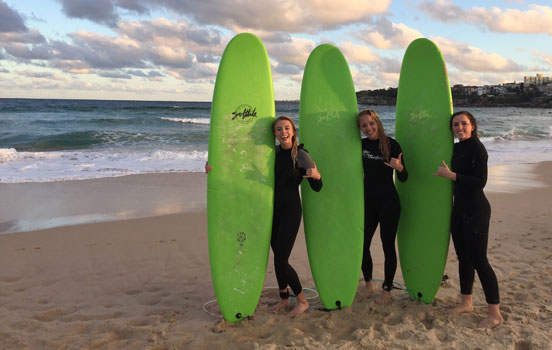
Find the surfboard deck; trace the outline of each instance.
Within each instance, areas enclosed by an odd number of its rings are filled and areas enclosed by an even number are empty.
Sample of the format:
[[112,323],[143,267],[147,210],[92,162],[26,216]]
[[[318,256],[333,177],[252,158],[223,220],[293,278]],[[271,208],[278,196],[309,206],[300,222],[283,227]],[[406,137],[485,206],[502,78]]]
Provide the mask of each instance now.
[[208,161],[213,170],[208,174],[207,188],[208,242],[212,278],[217,300],[225,320],[235,322],[253,314],[261,294],[267,267],[273,214],[275,142],[271,127],[275,114],[274,98],[270,62],[263,43],[253,34],[243,33],[234,37],[226,47],[219,66],[214,90],[211,113]]
[[446,65],[438,47],[430,40],[424,38],[415,40],[409,45],[405,53],[401,67],[396,108],[396,140],[400,143],[409,175],[408,181],[402,183],[397,181],[396,185],[401,204],[401,214],[397,236],[400,261],[403,277],[410,297],[428,303],[432,302],[441,283],[449,247],[450,218],[452,207],[452,184],[450,180],[433,175],[444,159],[450,167],[453,145],[453,137],[449,124],[453,109],[451,93]]
[[322,302],[327,309],[335,309],[351,305],[357,290],[362,260],[364,218],[363,175],[360,131],[357,125],[358,107],[353,81],[346,59],[335,46],[323,44],[314,49],[307,61],[302,82],[300,102],[300,142],[305,144],[322,176],[324,186],[320,192],[314,192],[305,179],[301,185],[304,225],[308,255],[314,281]]

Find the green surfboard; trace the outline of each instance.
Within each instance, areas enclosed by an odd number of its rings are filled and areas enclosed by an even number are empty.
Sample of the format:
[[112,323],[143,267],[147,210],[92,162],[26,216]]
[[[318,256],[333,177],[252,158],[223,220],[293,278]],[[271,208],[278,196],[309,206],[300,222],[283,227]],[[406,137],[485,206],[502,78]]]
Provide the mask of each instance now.
[[273,209],[275,144],[271,126],[274,120],[275,109],[270,62],[263,43],[253,34],[244,33],[236,36],[229,42],[222,57],[217,74],[212,103],[210,126],[208,163],[213,169],[208,175],[207,190],[208,240],[212,279],[217,300],[224,318],[230,322],[239,321],[253,314],[261,294],[268,261]]
[[408,182],[395,182],[401,203],[401,214],[397,236],[399,255],[403,277],[410,297],[428,303],[432,302],[439,288],[446,262],[449,244],[450,220],[452,204],[452,184],[450,180],[433,175],[444,159],[450,166],[453,146],[453,136],[448,123],[453,110],[450,86],[445,62],[437,46],[426,38],[414,40],[408,47],[403,58],[400,75],[396,108],[396,140],[400,143],[409,175]]
[[311,155],[322,176],[324,186],[320,192],[314,192],[305,180],[301,185],[304,225],[308,255],[314,281],[322,302],[327,310],[350,306],[356,293],[362,260],[364,217],[362,150],[360,134],[357,122],[358,106],[353,81],[346,59],[336,47],[328,44],[323,44],[314,49],[307,61],[302,82],[300,102],[300,140]]

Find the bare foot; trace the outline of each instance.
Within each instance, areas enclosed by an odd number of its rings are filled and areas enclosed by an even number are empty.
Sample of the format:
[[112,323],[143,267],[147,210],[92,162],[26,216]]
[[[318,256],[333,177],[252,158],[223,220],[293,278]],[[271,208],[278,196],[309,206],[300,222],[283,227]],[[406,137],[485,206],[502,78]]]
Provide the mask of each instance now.
[[368,298],[373,294],[373,284],[371,280],[366,282],[365,283],[365,297]]
[[473,310],[472,295],[470,294],[462,294],[461,297],[461,304],[449,310],[448,313],[454,315],[464,313],[472,312]]
[[272,312],[275,314],[277,314],[279,311],[287,306],[289,302],[289,298],[287,299],[280,299],[280,302],[273,308]]
[[479,323],[478,327],[480,328],[484,328],[491,329],[503,323],[504,321],[500,311],[500,305],[498,304],[488,304],[488,316]]
[[491,329],[496,327],[504,322],[504,320],[500,314],[499,317],[493,316],[489,316],[481,321],[478,326],[478,328],[484,328]]
[[304,313],[309,307],[309,303],[305,300],[303,301],[297,301],[297,303],[294,309],[289,313],[289,317],[292,318],[293,318],[299,314]]
[[390,291],[382,290],[380,294],[377,298],[376,300],[376,304],[382,305],[386,305],[392,302],[392,296]]
[[473,310],[473,306],[470,304],[461,304],[449,310],[448,313],[454,315],[464,313],[472,312]]

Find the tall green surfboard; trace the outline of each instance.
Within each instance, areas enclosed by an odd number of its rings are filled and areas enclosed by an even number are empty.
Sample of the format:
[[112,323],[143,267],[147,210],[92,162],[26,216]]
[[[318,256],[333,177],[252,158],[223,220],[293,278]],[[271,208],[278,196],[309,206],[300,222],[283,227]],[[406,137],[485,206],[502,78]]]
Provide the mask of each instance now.
[[396,108],[396,139],[400,143],[409,175],[408,181],[402,183],[397,181],[396,185],[402,207],[398,231],[398,248],[403,277],[410,297],[428,303],[432,302],[440,285],[446,262],[449,244],[450,220],[452,204],[452,184],[450,180],[433,175],[444,159],[450,166],[453,146],[453,137],[448,123],[453,111],[450,86],[445,62],[437,46],[430,40],[423,38],[412,41],[406,50],[401,67]]
[[327,310],[350,306],[353,301],[358,285],[362,259],[364,216],[362,149],[359,129],[357,125],[358,107],[354,86],[347,61],[340,51],[332,45],[324,44],[314,49],[307,61],[302,82],[300,102],[300,140],[311,155],[322,176],[324,186],[320,192],[314,192],[305,180],[301,185],[304,225],[308,255],[314,281],[322,302]]
[[212,279],[217,300],[225,320],[235,322],[253,314],[261,294],[267,267],[273,214],[275,142],[271,127],[274,120],[275,108],[270,64],[264,45],[255,35],[244,33],[234,37],[226,47],[219,66],[213,95],[210,126],[208,163],[214,169],[208,174],[207,189],[208,240]]

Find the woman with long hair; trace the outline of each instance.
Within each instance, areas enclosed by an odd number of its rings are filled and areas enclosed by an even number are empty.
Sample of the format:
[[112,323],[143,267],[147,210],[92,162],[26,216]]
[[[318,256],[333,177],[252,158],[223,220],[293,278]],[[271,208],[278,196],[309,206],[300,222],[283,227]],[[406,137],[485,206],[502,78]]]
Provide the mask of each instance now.
[[286,116],[279,116],[273,124],[273,132],[279,143],[276,149],[275,172],[275,193],[273,223],[271,245],[274,255],[274,268],[280,291],[280,302],[272,311],[276,313],[288,304],[289,296],[288,285],[296,296],[296,305],[290,314],[291,318],[307,310],[309,305],[305,297],[297,274],[288,262],[298,231],[302,214],[302,210],[298,187],[303,178],[307,178],[313,190],[318,191],[322,188],[321,176],[307,151],[297,143],[297,130],[292,120]]
[[[296,296],[296,305],[288,316],[293,317],[304,312],[309,308],[309,304],[303,292],[297,273],[289,263],[289,258],[296,239],[302,215],[302,207],[298,187],[304,178],[307,178],[312,189],[317,192],[321,190],[322,186],[321,176],[307,151],[297,141],[297,129],[292,119],[286,116],[280,116],[273,122],[272,129],[274,134],[279,143],[276,147],[275,168],[275,183],[273,221],[271,241],[271,245],[274,255],[274,267],[280,293],[280,301],[272,311],[277,313],[288,305],[290,295],[288,285]],[[207,163],[205,169],[207,173],[213,169]]]
[[472,290],[476,270],[482,285],[488,306],[488,316],[478,324],[480,328],[493,328],[504,322],[500,310],[499,289],[496,276],[487,258],[487,250],[491,207],[484,193],[483,189],[487,181],[487,165],[488,155],[484,146],[480,141],[477,135],[477,123],[475,118],[470,112],[461,111],[453,114],[450,120],[450,126],[454,136],[460,141],[454,144],[450,170],[444,160],[435,175],[444,177],[452,180],[454,189],[453,196],[454,200],[451,218],[451,233],[459,264],[459,271],[461,295],[461,304],[450,310],[453,315],[473,311],[472,296]]
[[364,276],[367,298],[371,295],[374,289],[372,279],[373,264],[370,252],[371,241],[379,223],[380,226],[380,235],[385,256],[383,290],[376,300],[377,304],[388,304],[391,300],[391,292],[393,285],[393,281],[397,266],[397,258],[395,248],[395,242],[401,209],[398,195],[393,182],[393,173],[396,172],[397,178],[402,182],[406,181],[408,177],[399,143],[394,139],[386,135],[382,122],[377,113],[372,110],[362,110],[357,117],[360,129],[366,138],[362,139],[362,150],[364,174],[365,210],[364,245],[363,252],[362,271]]

